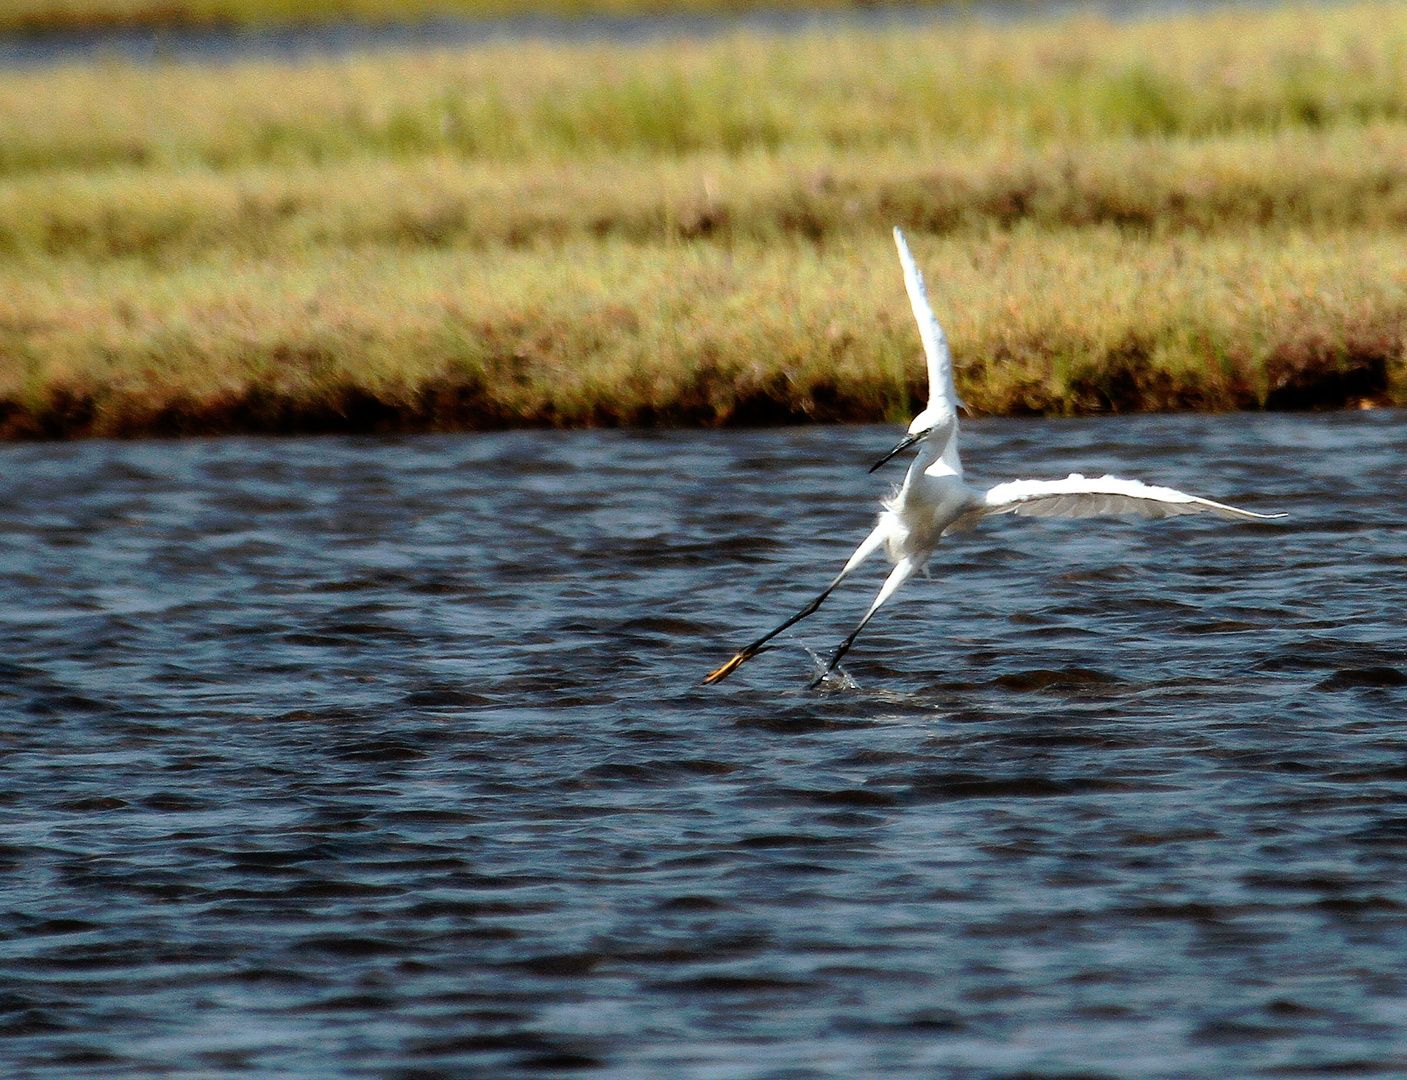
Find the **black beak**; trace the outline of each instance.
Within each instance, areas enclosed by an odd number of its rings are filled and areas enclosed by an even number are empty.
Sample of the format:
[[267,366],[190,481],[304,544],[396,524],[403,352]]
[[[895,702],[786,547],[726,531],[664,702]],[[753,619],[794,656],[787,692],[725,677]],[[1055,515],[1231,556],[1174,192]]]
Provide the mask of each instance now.
[[872,474],[894,457],[923,439],[933,430],[930,428],[907,436],[903,439],[868,470]]

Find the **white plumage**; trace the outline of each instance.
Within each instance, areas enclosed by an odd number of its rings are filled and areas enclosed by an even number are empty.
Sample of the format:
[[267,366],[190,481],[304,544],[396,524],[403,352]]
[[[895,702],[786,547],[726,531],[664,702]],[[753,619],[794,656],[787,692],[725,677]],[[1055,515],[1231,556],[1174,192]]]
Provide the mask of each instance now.
[[1062,480],[1017,480],[995,485],[983,495],[983,515],[1008,514],[1036,517],[1081,518],[1095,516],[1134,516],[1153,519],[1189,514],[1207,513],[1229,520],[1265,520],[1285,515],[1266,515],[1234,507],[1172,489],[1108,475],[1090,479],[1076,472]]
[[1227,520],[1262,521],[1286,515],[1257,513],[1164,487],[1112,476],[1089,478],[1075,472],[1061,480],[1014,480],[981,492],[965,483],[957,443],[959,401],[955,388],[951,355],[946,337],[928,301],[922,277],[899,229],[893,231],[909,296],[926,354],[930,394],[926,408],[910,423],[907,436],[873,467],[877,468],[911,445],[919,448],[901,486],[886,501],[876,525],[828,586],[810,603],[779,626],[745,647],[703,681],[719,682],[756,654],[776,635],[817,610],[834,589],[882,546],[894,566],[863,619],[833,653],[825,670],[811,685],[818,685],[843,657],[865,625],[908,578],[925,566],[941,537],[972,527],[988,516],[1008,514],[1036,517],[1132,516],[1153,519],[1190,514],[1210,514]]

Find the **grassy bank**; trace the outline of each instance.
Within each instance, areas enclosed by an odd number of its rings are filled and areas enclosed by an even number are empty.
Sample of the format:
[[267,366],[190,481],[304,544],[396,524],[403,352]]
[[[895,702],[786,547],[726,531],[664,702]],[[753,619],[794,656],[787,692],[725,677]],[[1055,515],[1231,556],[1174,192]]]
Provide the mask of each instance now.
[[12,437],[250,430],[376,430],[542,424],[731,423],[899,417],[923,396],[918,346],[886,230],[907,226],[957,351],[960,389],[977,412],[1000,413],[1407,404],[1407,64],[1407,8],[1374,5],[1321,11],[1226,14],[1117,27],[1086,20],[1050,27],[949,26],[932,33],[864,32],[622,46],[503,44],[467,53],[385,55],[303,66],[98,65],[0,74],[0,434]]
[[[264,430],[393,430],[539,424],[720,424],[904,417],[925,394],[917,337],[887,236],[869,236],[825,245],[794,243],[641,247],[625,241],[569,242],[546,259],[536,250],[469,253],[384,250],[257,259],[215,256],[159,269],[123,262],[0,275],[0,346],[11,359],[0,387],[0,432],[10,436],[116,435]],[[986,239],[925,239],[917,245],[957,354],[959,388],[975,412],[1001,414],[1325,406],[1407,401],[1401,346],[1407,325],[1407,247],[1374,231],[1258,234],[1162,242],[1102,229],[1054,234],[1030,229]]]
[[1202,234],[1287,227],[1400,229],[1407,225],[1407,126],[1378,125],[1323,133],[1298,131],[1200,140],[1133,139],[1042,147],[983,146],[960,154],[918,155],[893,150],[607,157],[584,165],[576,158],[485,163],[441,154],[217,169],[201,165],[26,171],[0,178],[0,255],[11,259],[178,260],[215,250],[266,256],[289,250],[448,247],[477,251],[538,246],[578,240],[617,238],[647,246],[797,238],[824,244],[843,237],[884,234],[894,224],[920,234],[982,236],[1020,226],[1053,231],[1111,225],[1136,235]]

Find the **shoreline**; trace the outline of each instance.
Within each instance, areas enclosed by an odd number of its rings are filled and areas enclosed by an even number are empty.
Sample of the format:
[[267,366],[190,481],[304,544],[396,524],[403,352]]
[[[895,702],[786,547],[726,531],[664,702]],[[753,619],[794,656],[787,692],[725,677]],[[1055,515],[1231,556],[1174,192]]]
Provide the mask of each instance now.
[[[685,377],[674,396],[615,403],[543,395],[516,408],[482,372],[447,372],[410,384],[375,386],[353,378],[335,377],[318,386],[287,388],[253,385],[201,394],[174,387],[165,395],[101,386],[82,389],[57,384],[28,394],[0,396],[0,442],[76,441],[100,438],[133,439],[252,435],[280,436],[441,433],[525,429],[738,429],[816,424],[905,422],[920,407],[926,393],[921,357],[912,357],[901,388],[882,380],[846,380],[821,373],[797,380],[781,369],[737,380],[706,366]],[[1343,355],[1337,348],[1313,353],[1313,342],[1288,343],[1269,363],[1266,383],[1258,388],[1242,377],[1210,381],[1197,371],[1174,373],[1151,364],[1147,356],[1113,355],[1074,371],[1057,387],[1016,383],[1002,396],[968,378],[959,380],[959,393],[976,404],[969,416],[1064,418],[1113,415],[1257,412],[1313,412],[1407,408],[1407,370],[1400,348],[1383,340],[1387,348]]]
[[[314,409],[301,402],[263,399],[258,395],[214,409],[173,405],[150,415],[92,420],[102,412],[93,401],[65,400],[47,414],[25,414],[12,402],[0,402],[0,444],[58,443],[103,440],[133,441],[223,437],[302,437],[387,435],[458,434],[515,430],[610,430],[633,431],[670,430],[740,430],[835,424],[899,423],[888,416],[841,409],[831,416],[789,413],[783,405],[770,415],[764,407],[746,421],[697,424],[682,423],[557,425],[550,422],[504,423],[493,417],[464,418],[463,414],[435,413],[432,408],[406,412],[395,402],[381,401],[350,391],[345,398]],[[1102,416],[1148,415],[1310,413],[1407,409],[1407,402],[1380,403],[1368,398],[1341,404],[1279,408],[1142,410],[1045,414],[1039,413],[978,414],[974,419],[1075,419]],[[453,390],[441,390],[451,398]]]
[[[517,422],[486,412],[474,412],[473,386],[429,387],[409,409],[403,401],[378,399],[359,389],[350,389],[343,395],[315,405],[290,397],[280,400],[256,392],[234,400],[206,403],[174,402],[155,409],[143,404],[128,414],[112,414],[96,399],[62,398],[51,403],[51,408],[37,413],[14,401],[0,401],[0,444],[57,443],[102,440],[134,441],[221,437],[295,437],[450,434],[520,430],[740,430],[835,424],[901,423],[889,414],[865,411],[861,402],[836,401],[809,411],[784,402],[748,400],[734,416],[691,424],[684,415],[660,416],[655,423],[620,424],[607,418],[598,423],[559,424],[546,417]],[[1295,396],[1302,403],[1283,407],[1116,409],[1052,413],[1029,412],[977,413],[972,419],[1076,419],[1102,416],[1318,413],[1407,409],[1407,400],[1389,400],[1373,396],[1344,399],[1341,381],[1330,379],[1322,403]]]

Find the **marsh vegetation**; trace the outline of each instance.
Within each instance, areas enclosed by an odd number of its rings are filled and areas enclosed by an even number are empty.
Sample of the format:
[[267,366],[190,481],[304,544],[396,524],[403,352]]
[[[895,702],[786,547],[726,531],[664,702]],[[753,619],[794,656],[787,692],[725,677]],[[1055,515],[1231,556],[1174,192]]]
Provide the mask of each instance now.
[[1215,14],[1114,25],[1088,18],[1036,25],[949,24],[929,30],[858,28],[638,44],[507,42],[463,52],[381,54],[287,66],[270,62],[71,65],[0,73],[0,428],[12,435],[575,424],[724,423],[900,416],[920,393],[921,361],[887,227],[907,228],[955,347],[961,392],[979,413],[1407,404],[1403,354],[1407,299],[1407,9],[1379,5]]

